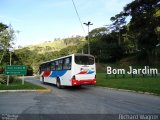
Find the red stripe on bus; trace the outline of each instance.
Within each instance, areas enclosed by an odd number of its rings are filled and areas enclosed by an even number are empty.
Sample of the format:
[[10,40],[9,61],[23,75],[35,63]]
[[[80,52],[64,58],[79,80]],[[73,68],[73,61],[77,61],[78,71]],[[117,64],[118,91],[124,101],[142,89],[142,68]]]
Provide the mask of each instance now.
[[86,74],[88,72],[86,71],[81,71],[81,72],[77,74]]
[[49,76],[51,72],[52,71],[44,71],[43,76],[45,77],[49,77]]

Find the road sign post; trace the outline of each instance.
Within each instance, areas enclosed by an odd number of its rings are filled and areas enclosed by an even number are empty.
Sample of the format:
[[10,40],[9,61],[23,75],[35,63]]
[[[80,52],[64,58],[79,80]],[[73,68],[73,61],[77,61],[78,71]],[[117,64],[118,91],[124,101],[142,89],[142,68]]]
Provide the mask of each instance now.
[[24,76],[23,74],[22,81],[22,85],[24,85]]
[[7,87],[9,84],[9,75],[21,75],[23,76],[22,80],[23,78],[22,83],[23,85],[24,83],[24,75],[26,75],[27,71],[27,67],[23,65],[7,65],[5,68],[5,74],[8,75],[7,82]]
[[9,84],[9,74],[7,77],[7,87]]

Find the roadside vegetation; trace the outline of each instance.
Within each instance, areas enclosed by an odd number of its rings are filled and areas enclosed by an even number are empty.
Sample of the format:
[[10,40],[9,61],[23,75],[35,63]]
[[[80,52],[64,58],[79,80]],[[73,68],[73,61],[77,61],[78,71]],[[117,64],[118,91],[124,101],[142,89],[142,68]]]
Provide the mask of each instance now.
[[0,75],[0,90],[31,90],[42,89],[46,89],[46,88],[36,85],[33,84],[28,82],[24,81],[24,85],[22,85],[22,79],[19,78],[14,76],[10,76],[10,81],[9,79],[10,82],[8,86],[7,85],[7,76],[3,75]]
[[96,86],[100,86],[112,88],[123,89],[131,90],[136,91],[146,92],[153,93],[159,95],[160,95],[160,76],[158,77],[154,77],[148,76],[144,77],[140,76],[137,76],[133,78],[132,79],[131,75],[125,76],[125,77],[124,79],[122,75],[120,75],[115,78],[115,76],[113,75],[109,75],[111,76],[106,77],[106,73],[97,73],[97,81]]
[[[137,91],[153,93],[157,95],[160,95],[160,75],[155,76],[155,75],[145,75],[143,76],[142,74],[131,76],[133,75],[124,74],[126,75],[118,75],[110,74],[112,75],[107,75],[106,67],[109,66],[113,68],[122,68],[126,70],[127,70],[129,65],[133,66],[135,68],[144,68],[144,66],[143,65],[139,65],[133,64],[134,58],[126,57],[128,58],[124,58],[114,64],[109,63],[107,64],[97,64],[97,81],[96,86],[108,87],[109,88],[123,89]],[[152,66],[153,68],[156,67],[160,72],[160,66],[158,65],[154,66]]]

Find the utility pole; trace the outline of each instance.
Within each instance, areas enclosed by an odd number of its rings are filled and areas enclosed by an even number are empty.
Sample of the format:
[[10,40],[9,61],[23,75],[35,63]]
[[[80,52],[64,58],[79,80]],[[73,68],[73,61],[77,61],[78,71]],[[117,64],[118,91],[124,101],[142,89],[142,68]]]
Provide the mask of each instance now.
[[[10,55],[10,67],[12,64],[12,49],[11,48],[9,49]],[[9,80],[10,76],[8,74],[7,79],[7,86],[9,86]]]
[[[11,49],[9,50],[10,54],[10,65],[11,67],[12,57]],[[7,79],[7,86],[9,86],[9,80],[10,76],[8,74]]]
[[12,54],[10,50],[10,67],[12,63]]
[[87,27],[88,25],[88,54],[90,54],[90,47],[89,34],[89,26],[92,25],[93,25],[90,21],[87,23],[82,23],[85,24]]

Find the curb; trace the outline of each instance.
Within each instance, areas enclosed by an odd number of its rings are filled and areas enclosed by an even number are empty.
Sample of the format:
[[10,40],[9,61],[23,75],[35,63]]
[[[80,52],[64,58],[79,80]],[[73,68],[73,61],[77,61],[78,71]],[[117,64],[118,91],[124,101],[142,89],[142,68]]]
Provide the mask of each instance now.
[[51,89],[38,89],[36,90],[0,90],[0,93],[11,92],[37,92],[41,93],[46,92],[51,92]]

